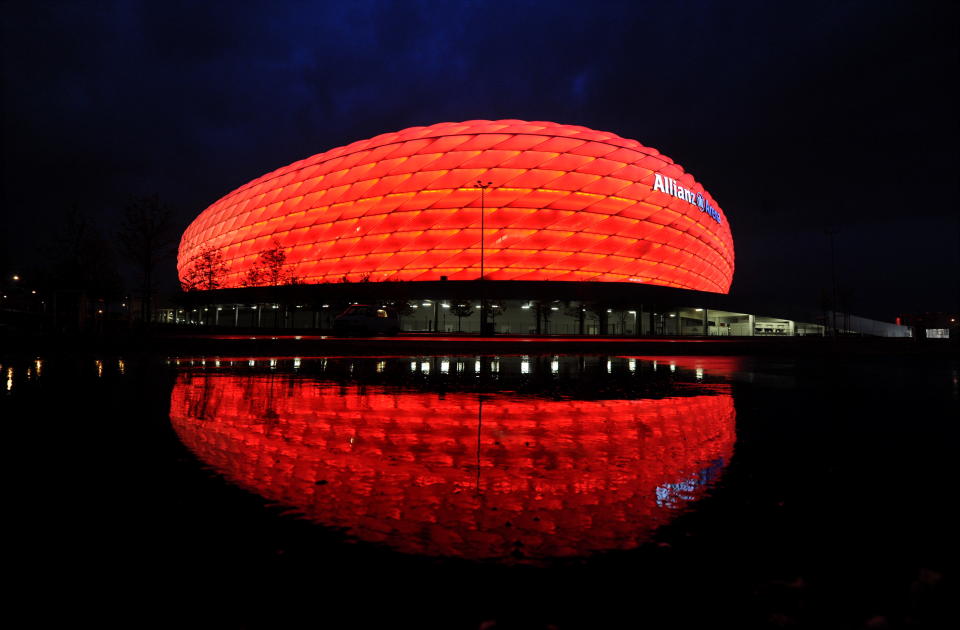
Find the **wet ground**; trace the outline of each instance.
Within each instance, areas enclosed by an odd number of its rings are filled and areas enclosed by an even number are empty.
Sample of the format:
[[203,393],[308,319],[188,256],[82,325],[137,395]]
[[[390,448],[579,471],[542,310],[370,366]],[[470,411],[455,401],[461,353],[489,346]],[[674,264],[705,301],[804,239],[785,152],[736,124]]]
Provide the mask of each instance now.
[[534,628],[680,627],[937,627],[953,619],[953,472],[960,405],[960,365],[950,358],[890,357],[801,358],[608,354],[399,354],[361,357],[183,353],[172,355],[53,356],[2,360],[0,410],[8,430],[8,501],[18,526],[11,541],[17,598],[25,598],[37,626],[68,619],[112,626],[168,625],[218,627]]

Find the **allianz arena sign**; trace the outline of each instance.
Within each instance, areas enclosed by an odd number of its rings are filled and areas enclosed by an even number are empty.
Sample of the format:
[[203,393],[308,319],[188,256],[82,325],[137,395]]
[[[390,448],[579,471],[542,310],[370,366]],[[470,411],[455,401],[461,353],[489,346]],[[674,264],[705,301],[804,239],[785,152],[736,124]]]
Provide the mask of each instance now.
[[[548,122],[476,120],[411,128],[363,140],[304,159],[262,176],[224,196],[201,213],[184,232],[178,254],[178,272],[184,281],[203,252],[217,251],[223,262],[222,288],[241,287],[263,251],[282,249],[292,277],[306,283],[460,280],[479,279],[483,249],[483,278],[502,281],[633,282],[727,294],[734,274],[734,247],[728,221],[716,200],[683,168],[656,150],[608,132]],[[482,196],[477,181],[492,182]]]

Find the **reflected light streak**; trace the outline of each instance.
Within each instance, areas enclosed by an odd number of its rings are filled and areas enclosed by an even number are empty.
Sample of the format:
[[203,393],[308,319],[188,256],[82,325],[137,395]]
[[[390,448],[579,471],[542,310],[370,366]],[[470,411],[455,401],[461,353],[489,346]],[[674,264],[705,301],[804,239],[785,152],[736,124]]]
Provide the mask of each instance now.
[[296,510],[317,523],[346,530],[355,539],[382,544],[406,553],[534,563],[555,557],[580,556],[606,550],[635,548],[709,489],[731,458],[735,439],[735,412],[729,386],[712,387],[713,394],[674,398],[627,400],[559,400],[484,393],[482,405],[474,393],[405,391],[380,386],[332,384],[311,379],[199,372],[179,374],[171,396],[171,423],[182,441],[203,461],[241,487]]

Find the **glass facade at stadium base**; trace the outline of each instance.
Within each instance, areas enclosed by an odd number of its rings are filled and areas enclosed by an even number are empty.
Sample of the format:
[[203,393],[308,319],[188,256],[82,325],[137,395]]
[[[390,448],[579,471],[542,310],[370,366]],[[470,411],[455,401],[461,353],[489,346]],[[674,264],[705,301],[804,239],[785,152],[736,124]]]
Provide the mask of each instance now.
[[[635,308],[600,308],[589,302],[567,301],[489,300],[490,321],[494,334],[516,335],[706,336],[717,337],[766,336],[823,336],[827,329],[821,324],[700,307],[677,307],[653,309],[639,305]],[[350,304],[289,304],[266,302],[262,303],[216,303],[158,310],[157,319],[160,323],[229,330],[286,330],[319,334],[332,330],[334,319]],[[402,332],[449,334],[480,334],[480,300],[426,299],[409,302],[400,319]],[[378,306],[391,306],[387,304],[350,301]]]

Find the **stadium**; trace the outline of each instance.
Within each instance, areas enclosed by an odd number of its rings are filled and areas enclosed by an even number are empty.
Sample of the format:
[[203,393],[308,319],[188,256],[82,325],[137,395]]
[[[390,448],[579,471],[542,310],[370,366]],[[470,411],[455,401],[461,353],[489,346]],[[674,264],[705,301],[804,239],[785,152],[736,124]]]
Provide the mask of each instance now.
[[393,306],[401,313],[404,330],[528,334],[700,335],[823,334],[822,325],[738,312],[728,299],[736,264],[731,226],[721,206],[691,174],[661,152],[615,134],[572,125],[514,120],[476,120],[410,128],[335,148],[272,171],[232,191],[201,212],[183,234],[178,253],[178,275],[186,293],[180,308],[168,309],[161,314],[163,321],[216,326],[325,329],[344,306],[353,303]]

